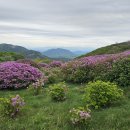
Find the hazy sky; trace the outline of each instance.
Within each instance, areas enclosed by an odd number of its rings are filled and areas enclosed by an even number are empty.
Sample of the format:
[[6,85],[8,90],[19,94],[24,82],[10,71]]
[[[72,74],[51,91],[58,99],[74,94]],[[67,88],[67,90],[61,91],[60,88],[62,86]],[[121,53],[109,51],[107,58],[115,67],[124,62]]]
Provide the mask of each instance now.
[[23,45],[27,47],[69,47],[96,48],[117,42],[125,41],[130,40],[130,0],[0,0],[0,43],[11,43],[19,45]]

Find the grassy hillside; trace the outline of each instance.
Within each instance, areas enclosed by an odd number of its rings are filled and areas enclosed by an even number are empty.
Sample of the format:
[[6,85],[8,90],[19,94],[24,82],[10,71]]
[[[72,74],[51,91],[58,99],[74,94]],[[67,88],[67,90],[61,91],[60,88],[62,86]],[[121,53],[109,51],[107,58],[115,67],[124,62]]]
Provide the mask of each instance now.
[[97,49],[91,52],[81,56],[79,57],[83,57],[93,55],[109,54],[113,54],[122,52],[128,50],[130,50],[130,41],[126,42],[125,42],[114,44],[104,47]]
[[23,55],[12,52],[0,52],[0,62],[9,61],[15,61],[19,59],[24,59],[24,56]]

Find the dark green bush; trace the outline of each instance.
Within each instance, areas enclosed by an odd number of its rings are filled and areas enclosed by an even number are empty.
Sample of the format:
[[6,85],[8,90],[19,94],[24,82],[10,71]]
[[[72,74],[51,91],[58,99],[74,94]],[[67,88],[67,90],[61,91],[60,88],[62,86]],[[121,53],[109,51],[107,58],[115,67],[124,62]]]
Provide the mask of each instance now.
[[90,106],[94,107],[96,109],[103,107],[107,107],[122,97],[123,97],[123,91],[116,86],[118,85],[109,82],[97,81],[95,82],[90,82],[87,84],[85,93],[84,98],[87,104]]
[[73,61],[68,63],[62,67],[62,71],[64,80],[68,82],[81,83],[89,82],[90,81],[94,79],[93,71],[93,67],[88,65],[89,66],[82,66],[82,62],[81,64],[79,63],[81,62]]
[[124,58],[126,59],[122,59],[114,63],[113,63],[112,67],[110,71],[106,73],[105,72],[103,77],[102,75],[102,79],[105,80],[112,82],[114,82],[120,86],[125,87],[126,87],[130,86],[130,58]]

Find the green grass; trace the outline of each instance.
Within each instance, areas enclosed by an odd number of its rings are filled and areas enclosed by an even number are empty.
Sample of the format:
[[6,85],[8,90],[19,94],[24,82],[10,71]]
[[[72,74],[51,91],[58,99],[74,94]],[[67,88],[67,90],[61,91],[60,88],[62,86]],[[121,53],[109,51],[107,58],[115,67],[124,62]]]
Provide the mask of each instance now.
[[4,117],[0,115],[0,130],[129,130],[130,128],[130,89],[126,89],[125,92],[126,97],[120,102],[122,103],[116,104],[116,105],[106,109],[96,111],[92,110],[92,118],[90,124],[88,128],[82,127],[75,127],[69,123],[69,110],[73,108],[74,107],[82,106],[83,105],[82,98],[83,94],[80,90],[78,85],[74,85],[70,84],[69,87],[69,92],[68,92],[66,101],[62,102],[53,102],[48,94],[47,89],[48,88],[44,89],[44,93],[38,96],[34,96],[26,90],[12,91],[0,91],[0,97],[9,97],[9,95],[14,95],[19,94],[22,98],[23,96],[26,103],[26,105],[19,116],[18,114],[17,119],[11,119],[8,117]]

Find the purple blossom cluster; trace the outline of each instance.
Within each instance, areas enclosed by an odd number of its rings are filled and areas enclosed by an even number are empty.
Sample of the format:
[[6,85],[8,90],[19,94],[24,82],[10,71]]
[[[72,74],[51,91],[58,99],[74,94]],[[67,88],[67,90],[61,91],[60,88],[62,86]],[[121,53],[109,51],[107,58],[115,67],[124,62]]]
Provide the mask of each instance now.
[[90,118],[91,117],[90,113],[84,111],[80,111],[79,114],[82,120],[83,119]]
[[89,108],[87,111],[82,108],[76,108],[78,109],[72,108],[74,109],[70,110],[71,117],[70,121],[71,119],[72,124],[76,125],[81,124],[86,124],[89,119],[91,118],[90,112]]
[[20,110],[25,104],[24,100],[18,95],[14,96],[16,97],[11,98],[10,103],[12,109],[10,115],[11,113],[11,117],[13,117],[17,115],[17,114]]
[[33,67],[27,64],[12,62],[4,62],[0,64],[0,89],[11,89],[11,88],[15,89],[20,88],[24,88],[28,86],[30,84],[35,82],[39,79],[43,77],[43,75],[39,70],[39,69]]
[[35,62],[29,59],[22,59],[15,61],[18,63],[29,64],[29,65],[34,67],[40,69],[40,66]]
[[63,66],[63,68],[67,66],[69,65],[67,64],[73,64],[73,68],[84,67],[89,66],[93,66],[98,64],[102,64],[108,62],[114,62],[122,58],[126,57],[130,55],[130,51],[126,51],[121,53],[115,54],[110,54],[98,55],[85,57],[78,59],[77,59],[73,61],[71,61],[67,63],[63,64],[62,68]]
[[53,61],[48,64],[46,63],[40,63],[38,64],[40,67],[49,68],[60,67],[64,64],[63,63],[62,61]]
[[110,54],[98,55],[85,57],[78,59],[76,59],[72,61],[66,63],[61,66],[63,74],[64,80],[68,81],[80,83],[87,82],[93,80],[97,76],[98,78],[98,73],[103,72],[105,71],[103,70],[111,70],[113,63],[114,63],[119,60],[129,56],[130,55],[130,51],[126,51],[121,53],[115,54]]
[[[22,98],[18,95],[16,95],[16,97],[11,98],[11,104],[13,107],[20,106],[21,107],[25,105],[25,103]],[[19,107],[15,109],[17,110],[15,111],[19,111]]]
[[46,81],[47,80],[45,76],[44,78],[42,78],[38,80],[34,83],[29,86],[28,89],[31,93],[32,91],[34,96],[35,94],[35,96],[41,94],[43,92],[43,88],[44,84]]
[[49,64],[45,63],[41,63],[37,64],[41,67],[44,67],[49,68]]
[[63,62],[61,61],[53,61],[49,64],[51,68],[52,67],[58,67],[62,66]]
[[13,118],[19,113],[21,109],[25,104],[24,100],[18,95],[17,95],[13,97],[12,97],[8,99],[9,98],[0,98],[0,106],[1,104],[0,108],[2,105],[3,110],[2,108],[3,114],[8,115]]

